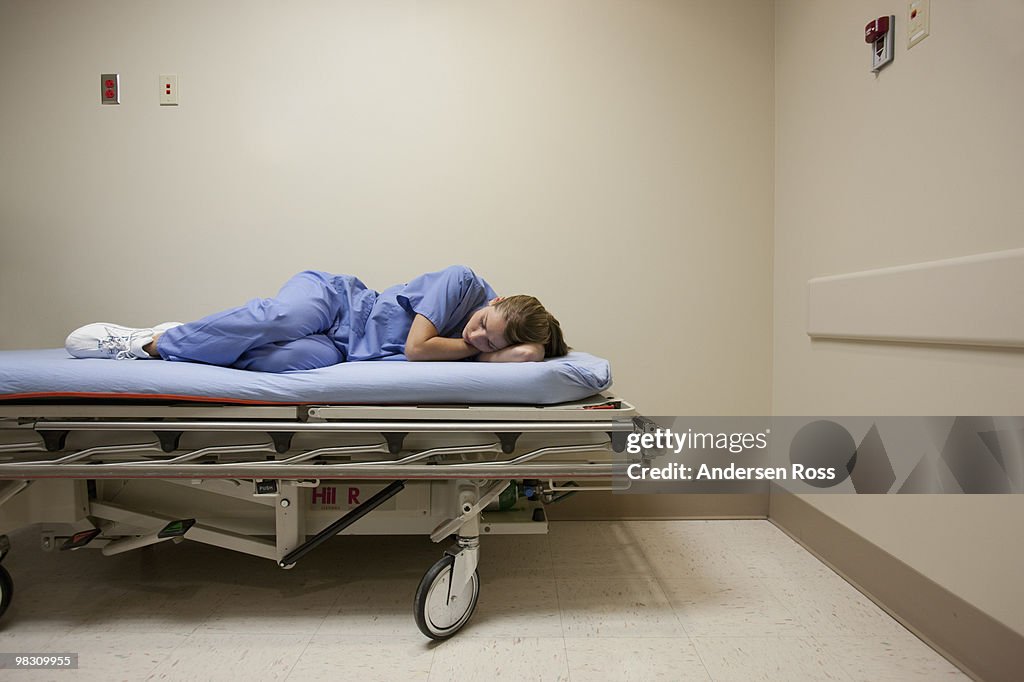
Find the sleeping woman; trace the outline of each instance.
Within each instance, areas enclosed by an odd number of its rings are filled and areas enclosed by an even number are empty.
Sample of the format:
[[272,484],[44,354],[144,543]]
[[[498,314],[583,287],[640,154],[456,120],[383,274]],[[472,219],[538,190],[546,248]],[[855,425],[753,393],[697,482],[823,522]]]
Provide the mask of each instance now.
[[108,323],[92,323],[70,333],[64,346],[72,356],[84,358],[143,359],[196,362],[248,370],[274,373],[316,369],[344,362],[391,359],[417,361],[454,361],[472,358],[490,362],[529,362],[565,355],[568,351],[559,323],[533,296],[498,297],[488,283],[466,266],[452,266],[378,292],[368,288],[356,277],[308,270],[292,277],[274,298],[260,299],[186,324],[166,323],[150,328],[130,328]]

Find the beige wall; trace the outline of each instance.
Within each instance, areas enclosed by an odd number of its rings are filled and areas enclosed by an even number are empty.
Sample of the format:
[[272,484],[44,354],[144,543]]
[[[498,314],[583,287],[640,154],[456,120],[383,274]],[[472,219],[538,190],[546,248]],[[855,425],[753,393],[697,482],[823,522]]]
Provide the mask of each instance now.
[[[901,2],[742,1],[384,2],[0,2],[0,79],[7,84],[0,105],[0,348],[58,346],[70,327],[99,318],[135,324],[192,317],[272,291],[290,273],[308,267],[356,273],[377,288],[452,262],[470,263],[501,291],[528,290],[541,296],[562,319],[572,344],[612,359],[619,390],[650,414],[764,414],[849,414],[1021,414],[1024,356],[1017,352],[812,341],[804,334],[807,278],[1022,246],[1024,137],[1021,133],[1024,7],[1018,1],[933,2],[932,36],[908,53],[899,36],[895,63],[874,78],[860,30],[869,18],[893,12],[902,31],[905,7]],[[1022,633],[1020,498],[813,498],[813,504]],[[123,105],[98,105],[97,76],[108,69],[122,75]],[[167,71],[180,75],[181,107],[157,107],[156,77]],[[774,217],[774,296],[770,289]]]
[[[772,4],[746,1],[375,2],[69,2],[0,0],[0,82],[9,83],[0,106],[0,348],[58,346],[72,327],[99,319],[138,325],[195,317],[258,295],[271,295],[292,272],[307,268],[354,273],[378,289],[452,262],[469,263],[501,292],[535,292],[561,318],[571,345],[612,359],[618,391],[652,413],[767,413],[770,397],[772,149]],[[97,82],[105,71],[121,72],[122,105],[100,106]],[[156,78],[166,72],[179,74],[180,107],[158,107]]]
[[[806,282],[810,278],[1024,246],[1024,136],[1021,132],[1024,92],[1023,4],[1016,0],[974,2],[932,1],[931,36],[910,50],[906,50],[906,3],[888,0],[852,3],[782,0],[776,3],[776,126],[773,409],[776,414],[895,415],[1024,414],[1024,352],[811,340],[806,335]],[[1024,634],[1024,548],[1019,541],[1024,523],[1024,500],[1020,497],[882,497],[810,496],[809,502],[956,594]],[[896,59],[876,78],[870,71],[870,53],[861,36],[864,24],[874,16],[897,15]],[[1009,314],[1020,314],[1020,301],[1007,301]]]

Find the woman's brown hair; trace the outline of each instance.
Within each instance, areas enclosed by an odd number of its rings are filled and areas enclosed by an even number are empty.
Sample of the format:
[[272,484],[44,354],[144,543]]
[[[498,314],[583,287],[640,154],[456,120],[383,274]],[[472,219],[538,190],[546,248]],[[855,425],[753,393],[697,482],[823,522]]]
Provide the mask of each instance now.
[[505,336],[510,344],[537,343],[544,347],[545,357],[558,357],[566,355],[570,349],[566,343],[558,320],[546,310],[539,300],[532,296],[524,295],[516,295],[500,299],[494,306],[506,321]]

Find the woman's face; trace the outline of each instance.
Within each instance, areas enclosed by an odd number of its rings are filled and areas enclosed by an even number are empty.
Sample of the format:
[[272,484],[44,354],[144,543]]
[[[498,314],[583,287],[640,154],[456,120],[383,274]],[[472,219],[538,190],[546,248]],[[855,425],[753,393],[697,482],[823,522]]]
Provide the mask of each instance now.
[[506,321],[502,315],[493,305],[499,299],[495,299],[486,306],[477,311],[471,316],[462,333],[463,340],[481,352],[490,352],[502,349],[510,345],[505,336]]

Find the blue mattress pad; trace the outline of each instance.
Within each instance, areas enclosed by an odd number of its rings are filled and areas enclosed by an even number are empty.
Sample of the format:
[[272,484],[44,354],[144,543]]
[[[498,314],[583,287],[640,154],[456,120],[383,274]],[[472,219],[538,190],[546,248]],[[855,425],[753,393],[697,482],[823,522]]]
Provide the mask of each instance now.
[[62,349],[0,351],[0,401],[31,400],[53,398],[136,399],[211,402],[242,404],[374,404],[397,405],[450,403],[548,405],[585,398],[610,387],[612,382],[609,361],[574,350],[566,356],[533,363],[436,362],[353,362],[307,371],[276,374],[248,371],[194,363],[147,360],[124,361],[72,358]]

